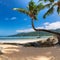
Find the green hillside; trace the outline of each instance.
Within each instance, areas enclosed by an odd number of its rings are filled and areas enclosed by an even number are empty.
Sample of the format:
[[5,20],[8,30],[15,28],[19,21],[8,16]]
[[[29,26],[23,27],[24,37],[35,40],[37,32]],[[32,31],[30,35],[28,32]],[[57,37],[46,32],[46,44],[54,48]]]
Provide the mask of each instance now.
[[[9,35],[14,37],[25,36],[49,36],[53,34],[46,32],[44,32],[40,31],[42,32],[37,31],[39,32],[34,32],[22,33],[18,33],[15,35]],[[59,32],[60,32],[60,29],[56,29],[58,30],[54,30],[52,31]]]

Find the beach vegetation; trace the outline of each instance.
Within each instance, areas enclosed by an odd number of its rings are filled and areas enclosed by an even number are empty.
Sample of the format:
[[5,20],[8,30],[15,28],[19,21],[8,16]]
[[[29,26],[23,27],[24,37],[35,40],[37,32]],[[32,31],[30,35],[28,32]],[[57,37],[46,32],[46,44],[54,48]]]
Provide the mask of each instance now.
[[[60,1],[59,1],[56,3],[54,3],[54,0],[42,0],[45,1],[45,2],[49,1],[51,3],[44,5],[44,4],[40,2],[39,4],[34,4],[36,3],[32,0],[31,0],[28,5],[27,10],[22,8],[13,8],[13,10],[16,10],[25,14],[27,14],[30,18],[31,16],[31,22],[32,28],[36,31],[43,31],[55,34],[55,36],[56,34],[59,41],[59,45],[60,43],[60,33],[49,30],[43,29],[39,29],[35,28],[34,23],[35,20],[38,20],[37,15],[38,17],[38,13],[42,10],[47,7],[49,7],[48,11],[43,15],[43,18],[47,18],[46,17],[54,12],[54,6],[58,5],[56,6],[58,6],[57,9],[58,14],[60,14]],[[40,0],[40,1],[41,1],[41,0]]]

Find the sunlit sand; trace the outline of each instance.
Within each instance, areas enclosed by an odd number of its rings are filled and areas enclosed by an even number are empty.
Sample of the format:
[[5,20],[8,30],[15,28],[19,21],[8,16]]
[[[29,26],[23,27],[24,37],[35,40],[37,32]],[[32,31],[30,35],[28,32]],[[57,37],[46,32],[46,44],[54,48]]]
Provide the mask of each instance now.
[[28,60],[54,60],[56,58],[53,56],[48,57],[44,56],[38,56],[36,57],[29,57],[25,59]]
[[2,51],[4,53],[9,53],[18,52],[19,50],[18,49],[19,47],[14,45],[2,44],[0,44],[0,51]]
[[[60,50],[59,46],[47,47],[25,47],[21,45],[16,45],[8,44],[3,44],[6,43],[5,41],[4,43],[0,43],[0,51],[4,53],[2,54],[0,54],[0,60],[60,60]],[[25,41],[23,44],[27,42],[33,42],[38,40],[36,40],[32,41],[32,40],[28,41]],[[9,43],[8,40],[7,43]],[[19,43],[21,42],[22,43],[20,40]],[[11,43],[11,42],[10,41],[10,43]],[[15,42],[14,41],[14,43],[15,43]]]
[[0,44],[0,48],[5,49],[3,48],[13,47],[11,48],[16,47],[14,48],[19,47],[15,45],[11,45],[5,44],[7,45],[3,44]]

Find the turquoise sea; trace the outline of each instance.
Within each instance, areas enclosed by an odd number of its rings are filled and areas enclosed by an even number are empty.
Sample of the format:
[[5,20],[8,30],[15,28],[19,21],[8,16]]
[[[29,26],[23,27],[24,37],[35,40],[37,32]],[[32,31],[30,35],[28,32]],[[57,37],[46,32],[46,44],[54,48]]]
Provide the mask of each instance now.
[[0,43],[25,43],[34,41],[45,40],[50,37],[52,36],[22,36],[20,37],[0,37]]
[[49,38],[51,36],[22,36],[20,37],[0,37],[0,40],[14,40],[25,39],[33,39],[44,38]]

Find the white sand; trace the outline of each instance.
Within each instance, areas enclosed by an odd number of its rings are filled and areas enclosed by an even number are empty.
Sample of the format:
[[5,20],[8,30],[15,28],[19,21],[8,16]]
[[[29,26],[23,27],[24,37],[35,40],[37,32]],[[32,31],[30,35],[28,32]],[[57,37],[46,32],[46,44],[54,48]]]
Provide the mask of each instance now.
[[39,38],[37,39],[24,39],[12,40],[0,40],[0,43],[22,43],[33,42],[42,40],[43,41],[47,39],[45,38]]
[[[20,40],[0,40],[0,50],[4,53],[12,53],[13,51],[18,52],[20,50],[16,48],[19,48],[20,46],[13,45],[9,44],[11,45],[5,44],[2,43],[22,43],[20,44],[24,43],[33,42],[43,40],[43,41],[47,39],[22,39]],[[13,49],[12,50],[12,48],[13,48]]]
[[41,48],[29,47],[25,48],[27,47],[21,47],[19,44],[18,46],[5,44],[0,44],[0,47],[4,48],[1,50],[3,53],[4,54],[0,55],[0,60],[60,60],[60,47],[54,46],[56,47],[47,47]]
[[15,48],[19,46],[12,45],[4,44],[0,44],[0,49],[3,49],[9,47],[13,47],[11,48],[15,47]]
[[12,45],[4,44],[0,44],[0,51],[2,51],[4,53],[9,53],[18,52],[19,50],[19,48],[18,50],[19,46]]
[[48,56],[50,57],[44,56],[38,56],[36,57],[27,57],[26,60],[54,60],[56,58],[53,56]]

